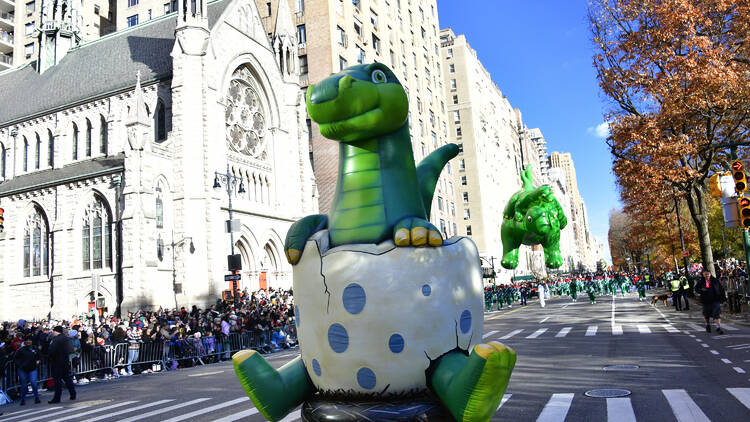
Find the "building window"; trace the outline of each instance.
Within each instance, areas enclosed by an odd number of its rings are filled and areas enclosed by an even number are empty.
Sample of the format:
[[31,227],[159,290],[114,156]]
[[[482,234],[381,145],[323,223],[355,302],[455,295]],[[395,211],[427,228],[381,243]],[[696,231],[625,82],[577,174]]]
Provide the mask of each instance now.
[[298,25],[297,28],[297,34],[298,42],[301,43],[306,43],[306,29],[304,24],[302,25]]
[[94,14],[98,16],[99,14],[100,16],[100,7],[97,5],[95,5],[94,8]]
[[307,55],[301,55],[299,57],[300,75],[304,75],[308,74],[308,60]]
[[465,161],[464,159],[460,159],[459,162],[459,170],[465,170]]
[[365,57],[365,53],[363,49],[361,47],[357,46],[357,62],[360,64],[364,63]]
[[156,228],[160,229],[164,228],[163,191],[160,183],[156,188],[156,201],[155,205],[156,209]]
[[271,2],[267,2],[266,4],[267,16],[269,16],[270,17],[272,13],[272,7]]
[[104,155],[108,155],[108,123],[103,115],[100,115],[100,134],[99,138],[100,142],[100,153]]
[[464,204],[468,204],[469,200],[469,196],[468,192],[463,192],[462,194],[463,202]]
[[41,209],[35,207],[33,212],[26,223],[24,235],[23,253],[24,263],[23,276],[26,277],[48,275],[49,253],[49,233],[47,221]]
[[444,237],[448,237],[448,235],[446,231],[446,227],[444,219],[440,219],[440,229],[443,234]]
[[338,42],[340,46],[346,47],[347,43],[346,36],[344,29],[338,26],[337,25]]
[[450,82],[450,89],[452,90],[456,90],[457,88],[457,84],[456,79],[451,79]]
[[471,236],[472,234],[472,229],[470,225],[467,225],[466,228],[466,234],[467,236]]
[[0,145],[0,175],[4,180],[6,176],[6,151],[4,146],[1,142]]
[[446,57],[447,58],[449,59],[453,57],[453,50],[452,48],[448,48],[447,50]]
[[435,132],[433,131],[431,131],[431,139],[432,137],[433,148],[437,148],[437,144],[438,144],[437,140],[437,136]]
[[100,198],[96,197],[86,210],[83,218],[81,234],[82,248],[82,266],[83,270],[110,268],[112,267],[111,253],[111,225],[112,227],[111,215],[108,208]]
[[340,56],[339,59],[339,65],[340,71],[345,69],[346,67],[347,69],[347,60]]
[[452,95],[452,100],[453,104],[458,104],[459,100],[458,102],[458,96],[456,95]]
[[454,112],[453,110],[454,123],[460,123],[460,112],[459,110],[455,110]]
[[35,46],[34,43],[29,43],[24,46],[24,51],[26,58],[31,58],[34,53]]
[[148,9],[148,20],[151,20],[152,18],[152,9]]
[[461,176],[461,185],[466,186],[468,184],[467,181],[467,176]]
[[371,14],[371,22],[375,30],[376,29],[378,28],[378,16],[372,9],[370,10]]
[[27,23],[25,26],[25,35],[28,37],[32,36],[33,33],[35,29],[34,24],[32,21],[31,23]]
[[79,131],[77,126],[74,122],[73,124],[72,143],[72,159],[77,161],[78,157],[78,149]]
[[138,5],[139,1],[140,0],[127,0],[127,7],[132,7]]
[[360,20],[355,17],[354,16],[353,21],[354,31],[361,40],[362,37],[362,24]]
[[379,38],[374,34],[372,34],[372,46],[376,53],[376,54],[380,54],[380,48],[381,46]]
[[35,160],[35,167],[36,169],[40,169],[41,163],[41,140],[38,133],[36,135],[36,139]]
[[91,123],[89,119],[86,119],[86,157],[91,157],[92,153],[92,127]]
[[439,196],[438,197],[438,209],[441,211],[443,211],[443,198]]
[[396,65],[396,63],[395,54],[393,50],[390,50],[390,61],[391,67],[395,67]]
[[457,139],[461,139],[462,137],[462,128],[460,127],[456,127],[456,135]]
[[421,142],[421,151],[422,157],[425,157],[427,155],[426,152],[426,148],[424,142]]
[[455,73],[455,64],[451,64],[453,63],[449,64],[449,73]]
[[464,144],[460,143],[458,145],[459,154],[462,154],[464,152],[463,145]]
[[304,12],[305,8],[305,4],[304,0],[296,0],[296,11],[299,12]]
[[343,6],[344,0],[338,0],[336,4],[336,10],[338,15],[343,16]]
[[55,145],[54,147],[55,141],[54,136],[51,131],[52,130],[48,130],[48,165],[50,168],[54,167],[54,155]]
[[33,1],[26,3],[26,10],[27,16],[32,16],[35,11],[35,2]]
[[352,0],[352,2],[356,10],[360,10],[360,0]]
[[24,135],[23,140],[24,138],[24,155],[23,166],[24,172],[28,171],[28,162],[29,156],[28,158],[29,150],[29,144],[27,139]]
[[469,220],[470,218],[470,209],[466,208],[464,210],[464,220]]
[[154,115],[155,123],[154,121],[155,129],[154,133],[155,137],[155,142],[159,143],[165,141],[167,137],[166,134],[166,111],[163,102],[159,99],[157,102],[157,106]]
[[138,24],[138,14],[127,17],[127,26],[130,27],[134,26]]
[[164,3],[164,14],[167,14],[171,12],[171,7],[170,3],[166,3],[165,5]]

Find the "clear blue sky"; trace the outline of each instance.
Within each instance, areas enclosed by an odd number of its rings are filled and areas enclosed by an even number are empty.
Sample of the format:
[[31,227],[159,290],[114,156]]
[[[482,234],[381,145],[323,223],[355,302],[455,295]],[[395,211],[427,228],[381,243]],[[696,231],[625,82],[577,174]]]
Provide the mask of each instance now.
[[451,27],[456,34],[464,34],[497,85],[513,105],[521,110],[525,124],[530,128],[539,127],[546,138],[549,151],[571,152],[575,164],[579,190],[586,203],[591,231],[606,247],[609,209],[619,206],[619,196],[615,188],[610,155],[602,136],[602,127],[605,101],[600,93],[592,64],[592,46],[586,20],[586,0],[551,1],[547,0],[475,0],[469,1],[437,0],[441,28]]

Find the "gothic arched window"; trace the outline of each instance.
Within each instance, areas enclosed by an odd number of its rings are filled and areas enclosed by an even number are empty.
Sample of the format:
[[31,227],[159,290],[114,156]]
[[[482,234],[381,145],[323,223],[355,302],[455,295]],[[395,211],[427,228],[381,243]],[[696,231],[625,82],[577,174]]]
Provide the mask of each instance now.
[[156,109],[154,115],[154,134],[156,142],[164,142],[167,138],[166,110],[163,102],[159,99],[157,103]]
[[78,149],[79,131],[77,126],[74,122],[73,124],[72,131],[72,159],[77,161],[78,157]]
[[6,153],[4,145],[0,142],[0,177],[5,178],[6,176]]
[[259,85],[247,66],[242,66],[233,73],[225,100],[226,108],[226,140],[230,150],[258,159],[263,160],[267,159],[266,144],[266,118],[259,93]]
[[41,159],[41,141],[40,137],[38,133],[36,133],[36,139],[35,160],[35,167],[36,169],[40,169]]
[[112,268],[111,247],[112,240],[111,237],[111,215],[108,208],[105,204],[102,199],[97,196],[87,208],[84,213],[81,229],[82,253],[82,270]]
[[156,201],[155,205],[156,213],[156,227],[160,229],[164,228],[164,212],[163,193],[163,189],[160,183],[156,188]]
[[48,275],[49,261],[49,233],[47,221],[42,210],[36,206],[26,222],[23,244],[23,257],[24,261],[23,276],[28,277],[44,275]]
[[91,123],[89,119],[86,119],[86,155],[87,157],[91,157],[92,153],[92,127]]
[[24,138],[24,160],[23,164],[24,172],[28,171],[28,162],[29,156],[28,158],[29,152],[29,144],[27,139],[24,135],[23,140]]
[[48,129],[48,166],[50,167],[54,167],[54,146],[55,140],[51,130]]
[[102,114],[100,117],[100,153],[104,155],[108,155],[108,124],[104,116]]

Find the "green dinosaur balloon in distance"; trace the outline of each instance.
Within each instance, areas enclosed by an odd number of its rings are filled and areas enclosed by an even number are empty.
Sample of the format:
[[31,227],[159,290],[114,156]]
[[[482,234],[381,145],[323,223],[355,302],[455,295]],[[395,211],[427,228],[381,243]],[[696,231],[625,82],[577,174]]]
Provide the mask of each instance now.
[[[380,63],[350,67],[308,88],[306,99],[309,116],[319,125],[322,136],[339,142],[339,171],[336,191],[329,215],[314,215],[303,218],[292,225],[286,237],[285,252],[290,264],[297,264],[308,239],[320,230],[328,229],[331,247],[347,244],[378,243],[391,238],[398,247],[415,246],[439,247],[444,243],[440,231],[427,220],[437,180],[445,164],[459,153],[456,144],[448,144],[436,150],[415,167],[408,124],[408,100],[404,89],[390,68]],[[425,375],[431,389],[458,421],[488,421],[494,414],[506,389],[516,358],[515,351],[497,342],[475,345],[470,354],[459,350],[450,351],[435,360]],[[315,388],[309,371],[299,357],[276,370],[255,351],[243,351],[232,356],[239,380],[259,411],[269,420],[277,421],[314,394]]]
[[521,174],[523,188],[512,196],[504,211],[501,235],[503,246],[503,257],[501,264],[504,268],[513,269],[518,266],[518,250],[521,245],[542,245],[545,253],[545,263],[548,268],[559,268],[563,262],[559,247],[560,232],[567,224],[567,219],[560,205],[549,186],[533,187],[530,164]]

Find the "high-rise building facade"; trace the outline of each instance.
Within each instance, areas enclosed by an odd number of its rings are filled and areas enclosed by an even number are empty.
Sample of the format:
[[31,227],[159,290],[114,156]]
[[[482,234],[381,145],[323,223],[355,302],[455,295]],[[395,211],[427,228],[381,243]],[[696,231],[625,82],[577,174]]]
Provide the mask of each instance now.
[[[287,0],[296,27],[300,68],[300,84],[303,90],[311,83],[315,83],[347,67],[360,63],[381,62],[390,67],[406,90],[409,100],[409,121],[413,152],[417,163],[436,149],[454,140],[447,132],[446,105],[444,101],[443,71],[440,60],[437,5],[435,0]],[[315,123],[308,120],[312,161],[319,195],[320,212],[328,212],[333,198],[338,172],[338,143],[321,137]],[[449,238],[457,233],[454,176],[457,160],[452,160],[445,168],[438,182],[432,206],[430,220]],[[273,32],[279,0],[256,0],[267,33]]]
[[110,3],[114,4],[116,0],[100,0],[88,1],[76,0],[65,2],[61,0],[0,0],[0,71],[25,64],[37,60],[40,53],[40,37],[52,32],[73,39],[76,45],[81,41],[90,41],[115,30],[113,10]]

